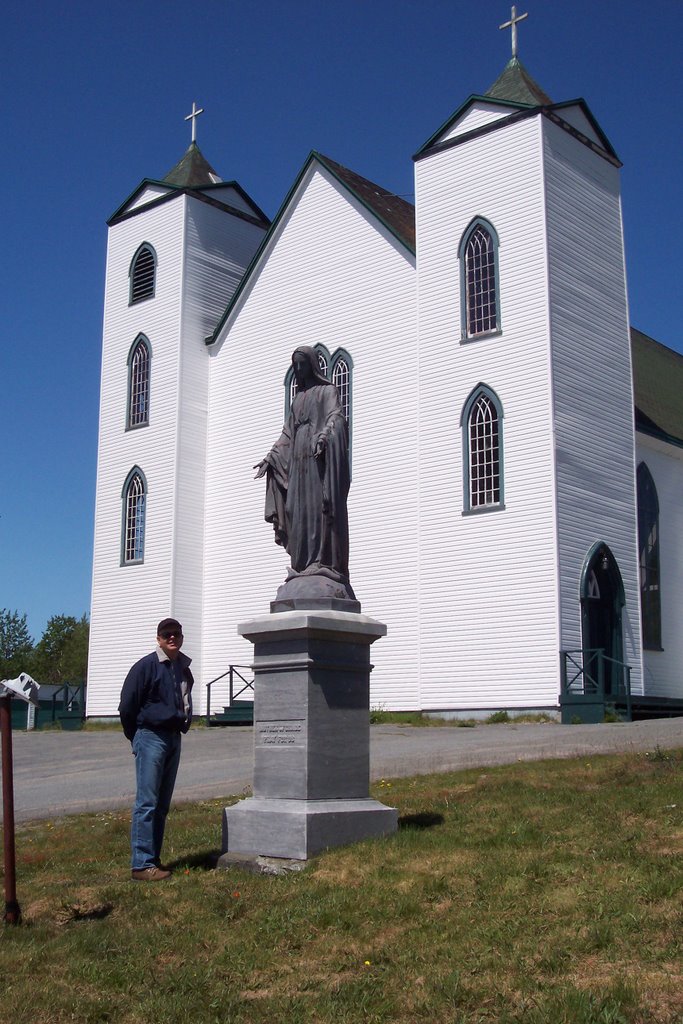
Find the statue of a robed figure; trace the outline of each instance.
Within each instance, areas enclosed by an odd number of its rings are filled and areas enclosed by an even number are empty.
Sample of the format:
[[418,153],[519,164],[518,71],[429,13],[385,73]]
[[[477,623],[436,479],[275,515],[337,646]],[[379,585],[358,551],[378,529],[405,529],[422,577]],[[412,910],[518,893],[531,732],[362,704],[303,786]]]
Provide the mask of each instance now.
[[254,646],[254,762],[253,795],[225,809],[221,867],[251,861],[259,871],[286,870],[282,861],[302,862],[324,849],[395,832],[398,812],[369,797],[369,690],[371,645],[386,633],[386,625],[361,613],[348,579],[349,550],[347,500],[349,488],[348,429],[336,387],[322,374],[314,348],[301,346],[294,351],[291,362],[298,387],[280,437],[256,468],[256,478],[267,477],[265,519],[273,525],[276,542],[286,548],[292,562],[286,582],[280,587],[268,613],[238,625],[238,632]]
[[302,345],[293,352],[292,361],[297,390],[281,435],[265,458],[256,467],[256,479],[267,475],[265,519],[273,525],[276,543],[286,548],[291,560],[287,581],[278,592],[278,598],[324,598],[355,600],[349,581],[348,565],[349,551],[347,500],[350,484],[347,422],[342,409],[337,389],[321,372],[315,349]]

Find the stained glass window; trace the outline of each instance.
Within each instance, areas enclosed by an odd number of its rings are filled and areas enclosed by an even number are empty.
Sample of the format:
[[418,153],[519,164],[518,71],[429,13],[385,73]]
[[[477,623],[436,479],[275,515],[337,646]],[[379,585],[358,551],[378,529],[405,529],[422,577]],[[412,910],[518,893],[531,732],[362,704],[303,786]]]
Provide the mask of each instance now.
[[144,558],[145,521],[146,503],[146,490],[143,478],[139,471],[133,471],[124,489],[123,560],[125,564],[142,562]]
[[658,497],[653,478],[645,463],[640,463],[637,472],[638,534],[642,630],[644,648],[661,649],[661,601],[660,576],[659,508]]
[[146,338],[140,336],[135,343],[129,358],[128,427],[134,427],[143,426],[149,424],[150,366],[150,349]]

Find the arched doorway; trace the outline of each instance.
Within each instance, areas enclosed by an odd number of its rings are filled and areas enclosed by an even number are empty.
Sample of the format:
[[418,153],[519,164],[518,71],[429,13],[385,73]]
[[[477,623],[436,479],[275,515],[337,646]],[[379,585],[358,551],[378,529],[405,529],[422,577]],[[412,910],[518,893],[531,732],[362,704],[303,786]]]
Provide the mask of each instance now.
[[[618,565],[609,547],[604,542],[597,542],[589,551],[583,569],[581,583],[582,638],[584,673],[584,685],[601,691],[606,695],[616,694],[623,690],[623,654],[622,611],[625,601],[624,587]],[[604,659],[599,656],[598,651],[604,652]]]

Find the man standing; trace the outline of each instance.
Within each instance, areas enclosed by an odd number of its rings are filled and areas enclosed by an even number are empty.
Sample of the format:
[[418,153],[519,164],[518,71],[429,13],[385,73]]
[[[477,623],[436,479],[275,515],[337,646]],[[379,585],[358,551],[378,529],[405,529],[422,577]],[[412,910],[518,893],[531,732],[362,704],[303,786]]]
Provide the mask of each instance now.
[[119,712],[125,736],[131,741],[136,764],[136,798],[131,823],[132,879],[138,881],[158,881],[170,878],[171,872],[161,867],[160,857],[166,819],[170,806],[181,752],[181,733],[186,733],[190,727],[192,712],[191,692],[193,679],[189,666],[192,660],[180,651],[183,641],[182,625],[175,619],[166,617],[157,626],[157,649],[141,659],[130,669],[122,688]]

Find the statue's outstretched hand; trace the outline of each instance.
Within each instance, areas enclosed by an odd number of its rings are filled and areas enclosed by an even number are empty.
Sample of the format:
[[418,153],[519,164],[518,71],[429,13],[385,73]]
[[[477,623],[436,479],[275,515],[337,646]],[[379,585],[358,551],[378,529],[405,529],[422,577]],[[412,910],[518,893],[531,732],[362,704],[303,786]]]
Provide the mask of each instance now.
[[257,469],[254,479],[258,479],[263,477],[266,473],[269,464],[267,460],[265,459],[260,461],[260,462],[251,468]]
[[319,438],[316,445],[315,449],[314,454],[315,459],[319,459],[324,456],[326,449],[326,443],[324,438]]

